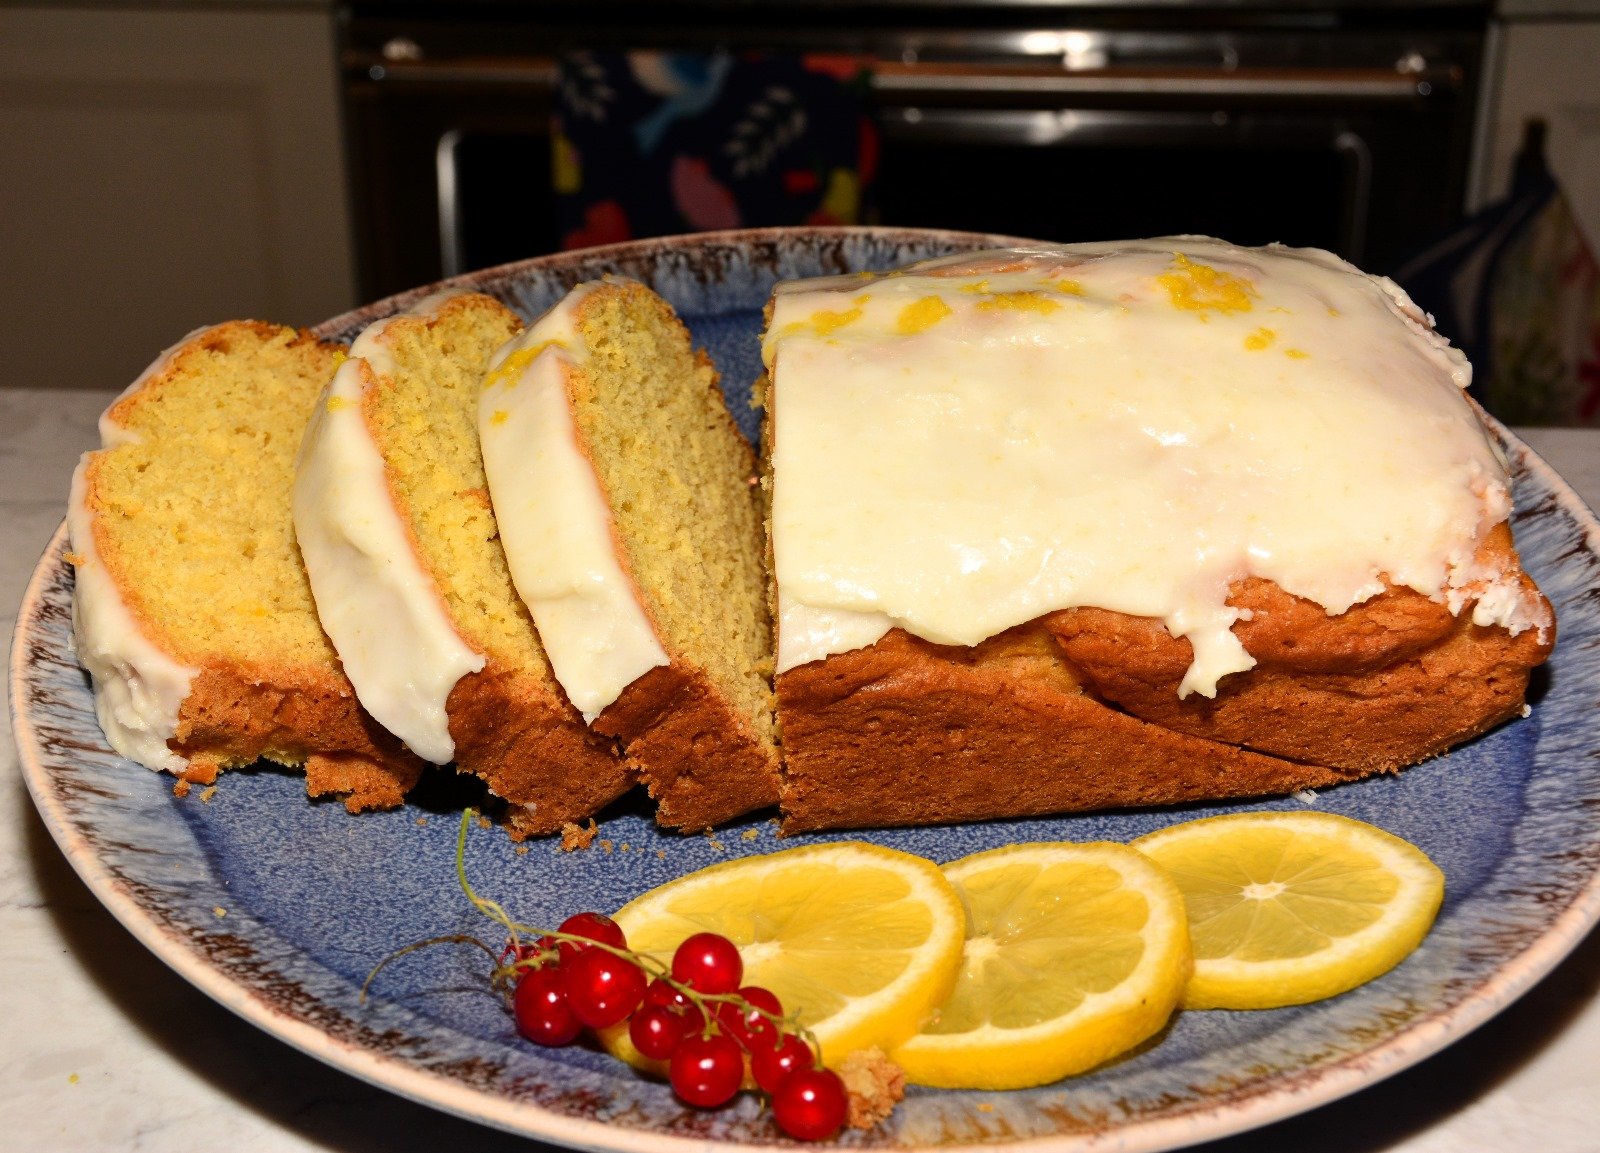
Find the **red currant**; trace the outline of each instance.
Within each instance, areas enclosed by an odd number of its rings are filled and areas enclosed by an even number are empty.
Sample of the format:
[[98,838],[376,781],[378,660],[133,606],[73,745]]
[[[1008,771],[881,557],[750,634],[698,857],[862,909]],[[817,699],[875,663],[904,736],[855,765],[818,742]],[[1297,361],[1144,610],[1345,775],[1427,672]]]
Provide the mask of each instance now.
[[687,1031],[685,1015],[664,1006],[647,1004],[633,1014],[629,1024],[629,1036],[636,1049],[645,1057],[662,1061],[670,1057]]
[[702,993],[711,994],[731,993],[739,987],[743,974],[743,963],[737,948],[731,941],[722,935],[710,933],[697,933],[686,939],[676,950],[672,964],[672,977]]
[[831,1139],[844,1124],[848,1113],[848,1096],[842,1081],[833,1071],[824,1068],[808,1067],[793,1072],[782,1082],[773,1096],[774,1116],[781,1130],[799,1140],[819,1141]]
[[689,1104],[704,1108],[720,1106],[733,1098],[740,1088],[744,1069],[743,1056],[737,1044],[725,1034],[718,1033],[709,1035],[694,1034],[684,1038],[672,1054],[669,1069],[669,1080],[676,1095]]
[[587,949],[561,965],[566,977],[567,1001],[573,1015],[584,1025],[598,1030],[622,1022],[639,1007],[644,996],[647,980],[644,971],[633,962],[598,949]]
[[744,986],[737,991],[745,1004],[726,1002],[719,1005],[717,1012],[719,1024],[743,1046],[752,1051],[760,1047],[769,1047],[776,1042],[780,1028],[766,1014],[776,1017],[782,1017],[782,1006],[777,996],[768,989],[758,986]]
[[[618,948],[626,948],[625,934],[619,925],[611,918],[603,914],[594,912],[580,912],[566,919],[559,927],[560,932],[593,940]],[[560,959],[563,964],[569,963],[579,953],[589,951],[587,946],[574,942],[562,941],[559,947]]]
[[646,1006],[658,1006],[671,1010],[683,1020],[685,1033],[702,1031],[704,1024],[704,1017],[700,1010],[688,997],[661,978],[655,978],[646,989],[644,1001]]
[[758,1086],[769,1094],[775,1094],[780,1085],[795,1071],[812,1066],[814,1062],[814,1056],[810,1047],[803,1039],[793,1033],[783,1033],[775,1044],[754,1047],[751,1054],[751,1069]]
[[526,970],[518,980],[513,996],[513,1009],[518,1031],[527,1039],[543,1046],[557,1047],[571,1043],[581,1031],[582,1024],[574,1015],[568,1000],[565,976],[555,967]]

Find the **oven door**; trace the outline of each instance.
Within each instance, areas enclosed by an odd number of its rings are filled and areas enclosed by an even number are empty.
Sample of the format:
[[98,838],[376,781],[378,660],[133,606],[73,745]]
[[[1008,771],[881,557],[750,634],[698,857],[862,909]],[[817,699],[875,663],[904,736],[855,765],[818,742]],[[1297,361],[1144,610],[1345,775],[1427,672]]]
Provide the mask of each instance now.
[[[967,229],[1065,241],[1202,232],[1241,242],[1323,246],[1379,271],[1460,219],[1465,196],[1482,40],[1481,13],[1385,13],[1378,26],[1240,11],[1208,21],[1176,11],[1101,14],[1101,27],[1048,31],[990,27],[878,28],[848,33],[813,27],[743,29],[609,27],[582,33],[512,23],[419,25],[355,21],[343,57],[363,295],[371,298],[450,274],[555,249],[550,127],[556,72],[553,53],[580,43],[702,51],[731,46],[767,51],[843,53],[872,63],[871,100],[881,136],[875,216],[882,224]],[[1192,27],[1161,29],[1182,16]]]
[[363,60],[346,72],[345,105],[351,151],[362,298],[373,299],[447,276],[555,250],[558,246],[552,184],[551,133],[556,68],[547,57],[481,60]]
[[1048,240],[1083,241],[1198,232],[1249,245],[1273,242],[1324,247],[1365,266],[1386,268],[1413,246],[1458,219],[1463,202],[1468,144],[1459,77],[1448,70],[1334,69],[1027,74],[1014,70],[911,66],[880,72],[876,88],[883,143],[877,203],[885,223],[996,231]]

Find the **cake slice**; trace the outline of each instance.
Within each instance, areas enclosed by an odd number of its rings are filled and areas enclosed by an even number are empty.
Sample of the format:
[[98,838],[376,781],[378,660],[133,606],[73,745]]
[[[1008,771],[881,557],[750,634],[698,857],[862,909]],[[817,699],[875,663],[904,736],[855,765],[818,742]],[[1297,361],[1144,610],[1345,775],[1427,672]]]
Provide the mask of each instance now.
[[398,805],[423,766],[362,710],[318,621],[294,539],[289,503],[296,448],[321,391],[344,352],[291,329],[241,320],[201,330],[162,355],[100,418],[102,449],[85,454],[74,476],[68,520],[75,574],[73,643],[93,679],[96,713],[112,747],[127,758],[208,785],[221,770],[264,759],[304,768],[311,795],[341,794],[352,811]]
[[771,632],[765,604],[764,546],[751,450],[729,415],[715,369],[665,301],[636,281],[610,280],[581,285],[529,330],[500,350],[483,387],[478,420],[489,485],[515,583],[531,611],[562,686],[596,731],[618,738],[657,802],[659,824],[698,831],[776,802],[780,780],[770,684]]
[[513,837],[551,833],[592,813],[636,783],[608,740],[590,731],[555,681],[532,621],[511,583],[485,481],[476,432],[477,393],[491,353],[521,328],[517,316],[487,295],[445,293],[368,328],[359,336],[306,434],[295,484],[294,521],[320,615],[366,708],[420,757],[473,773],[509,805],[508,823]]

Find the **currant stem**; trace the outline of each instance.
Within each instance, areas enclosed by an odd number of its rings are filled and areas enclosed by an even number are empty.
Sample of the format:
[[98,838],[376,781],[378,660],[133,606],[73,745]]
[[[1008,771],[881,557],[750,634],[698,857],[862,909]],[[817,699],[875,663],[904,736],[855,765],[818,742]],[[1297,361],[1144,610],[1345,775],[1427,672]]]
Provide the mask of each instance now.
[[359,991],[358,1004],[364,1004],[371,984],[380,972],[392,962],[407,954],[435,945],[449,943],[472,944],[483,950],[493,960],[498,961],[498,957],[490,947],[477,938],[466,934],[448,934],[413,942],[388,954],[378,962],[368,974]]

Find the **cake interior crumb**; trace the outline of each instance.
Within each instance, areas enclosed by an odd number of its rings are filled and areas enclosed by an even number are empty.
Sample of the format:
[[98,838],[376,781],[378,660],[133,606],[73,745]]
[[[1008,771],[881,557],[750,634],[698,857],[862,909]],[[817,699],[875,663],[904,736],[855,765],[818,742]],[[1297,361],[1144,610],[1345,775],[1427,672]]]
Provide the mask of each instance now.
[[562,825],[560,835],[560,847],[563,851],[568,852],[589,848],[598,833],[596,821],[591,818],[583,825],[573,822],[566,822]]
[[848,1123],[851,1128],[868,1129],[887,1118],[904,1095],[906,1082],[905,1071],[889,1059],[882,1049],[871,1047],[849,1053],[836,1069],[848,1093]]

